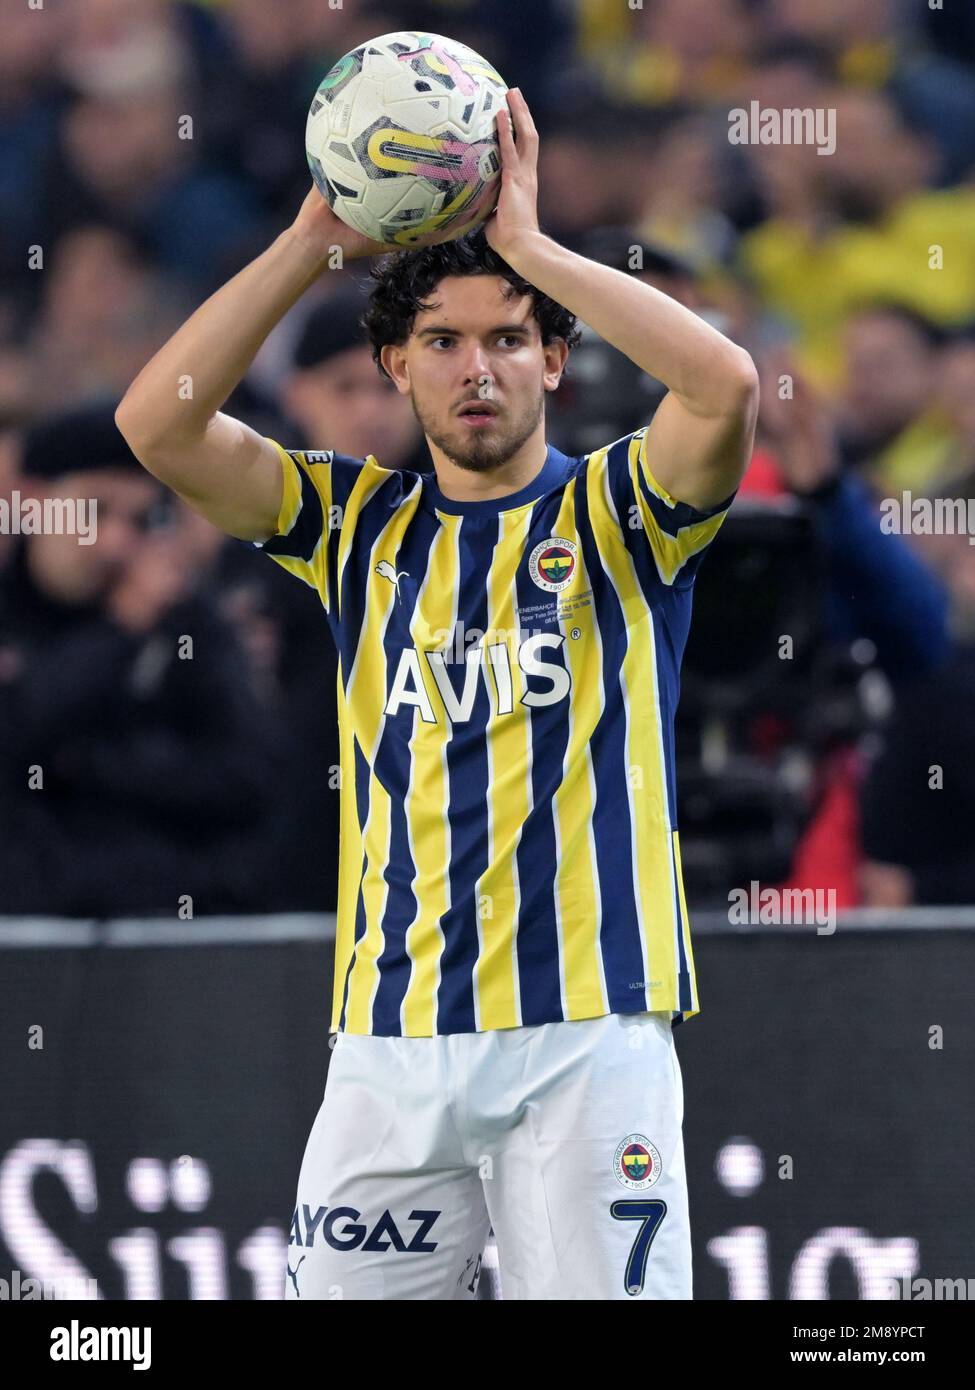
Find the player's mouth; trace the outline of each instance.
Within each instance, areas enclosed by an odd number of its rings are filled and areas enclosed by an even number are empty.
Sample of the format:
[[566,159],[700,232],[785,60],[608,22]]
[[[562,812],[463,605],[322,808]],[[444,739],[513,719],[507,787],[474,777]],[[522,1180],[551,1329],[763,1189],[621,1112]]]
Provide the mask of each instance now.
[[490,426],[495,420],[497,415],[496,407],[482,399],[474,402],[469,402],[460,408],[459,415],[464,422],[473,428]]

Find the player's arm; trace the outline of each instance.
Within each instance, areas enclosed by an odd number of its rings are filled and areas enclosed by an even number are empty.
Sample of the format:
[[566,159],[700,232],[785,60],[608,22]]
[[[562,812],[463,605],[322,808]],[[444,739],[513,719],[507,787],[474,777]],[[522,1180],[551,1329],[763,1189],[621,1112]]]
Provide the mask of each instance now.
[[370,240],[342,224],[313,187],[294,222],[259,256],[205,301],[138,374],[118,407],[115,418],[121,432],[145,468],[220,529],[242,539],[261,540],[275,534],[283,493],[282,464],[273,445],[244,423],[220,412],[220,408],[241,380],[270,331],[326,269],[336,246],[346,259],[391,249]]
[[521,94],[508,93],[508,106],[514,121],[518,144],[514,146],[502,112],[498,120],[503,172],[498,211],[487,228],[490,244],[529,282],[579,317],[604,339],[669,388],[648,429],[646,451],[655,478],[674,499],[702,509],[718,505],[736,489],[750,458],[758,409],[758,374],[749,354],[675,300],[632,277],[567,250],[539,231],[536,212],[538,136]]

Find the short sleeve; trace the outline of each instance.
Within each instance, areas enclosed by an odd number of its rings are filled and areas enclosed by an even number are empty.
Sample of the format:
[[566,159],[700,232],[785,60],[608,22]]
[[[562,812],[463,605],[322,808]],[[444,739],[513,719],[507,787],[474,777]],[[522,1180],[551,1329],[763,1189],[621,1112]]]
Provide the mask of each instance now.
[[332,452],[286,450],[271,439],[282,464],[283,490],[275,534],[263,542],[254,542],[255,546],[267,554],[286,570],[317,590],[327,610],[329,604],[328,579],[328,549],[330,541],[331,522],[334,512],[332,493]]
[[653,476],[647,455],[647,426],[609,446],[608,463],[611,485],[619,507],[624,504],[620,519],[629,546],[649,544],[660,580],[668,587],[687,588],[693,583],[704,555],[725,520],[738,489],[714,507],[701,509],[675,499]]

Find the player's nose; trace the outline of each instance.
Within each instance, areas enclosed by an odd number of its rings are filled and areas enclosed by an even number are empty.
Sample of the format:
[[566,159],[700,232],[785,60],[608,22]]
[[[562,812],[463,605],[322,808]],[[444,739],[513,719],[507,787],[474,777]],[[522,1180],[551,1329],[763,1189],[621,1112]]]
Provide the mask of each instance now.
[[465,384],[481,385],[482,378],[491,379],[492,375],[489,351],[482,343],[474,343],[467,348],[464,360],[465,374]]

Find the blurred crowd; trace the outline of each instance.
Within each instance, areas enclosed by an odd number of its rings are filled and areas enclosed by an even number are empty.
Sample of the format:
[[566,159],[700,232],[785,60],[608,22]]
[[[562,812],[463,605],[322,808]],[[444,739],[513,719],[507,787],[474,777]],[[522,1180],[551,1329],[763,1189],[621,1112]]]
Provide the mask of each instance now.
[[[318,597],[247,547],[216,532],[139,468],[113,425],[114,407],[146,361],[208,294],[254,257],[293,219],[310,184],[302,140],[308,105],[323,74],[365,37],[406,28],[446,33],[482,52],[527,98],[540,132],[540,218],[561,243],[665,289],[750,349],[763,375],[763,406],[754,460],[697,588],[702,634],[690,648],[680,741],[690,790],[681,812],[690,898],[717,903],[749,877],[837,890],[839,906],[975,902],[975,550],[967,536],[882,527],[883,499],[975,502],[975,9],[916,0],[643,0],[208,0],[14,0],[5,11],[0,58],[0,498],[7,502],[0,542],[0,911],[91,916],[335,909],[338,809],[335,657]],[[377,372],[359,329],[365,267],[328,273],[274,331],[225,409],[290,447],[328,448],[395,467],[429,469],[429,455],[409,404]],[[547,402],[550,441],[580,455],[647,423],[663,390],[586,328],[561,387]],[[806,144],[731,143],[728,113],[751,105],[835,112],[835,151]],[[98,499],[98,544],[13,524],[25,500]]]

